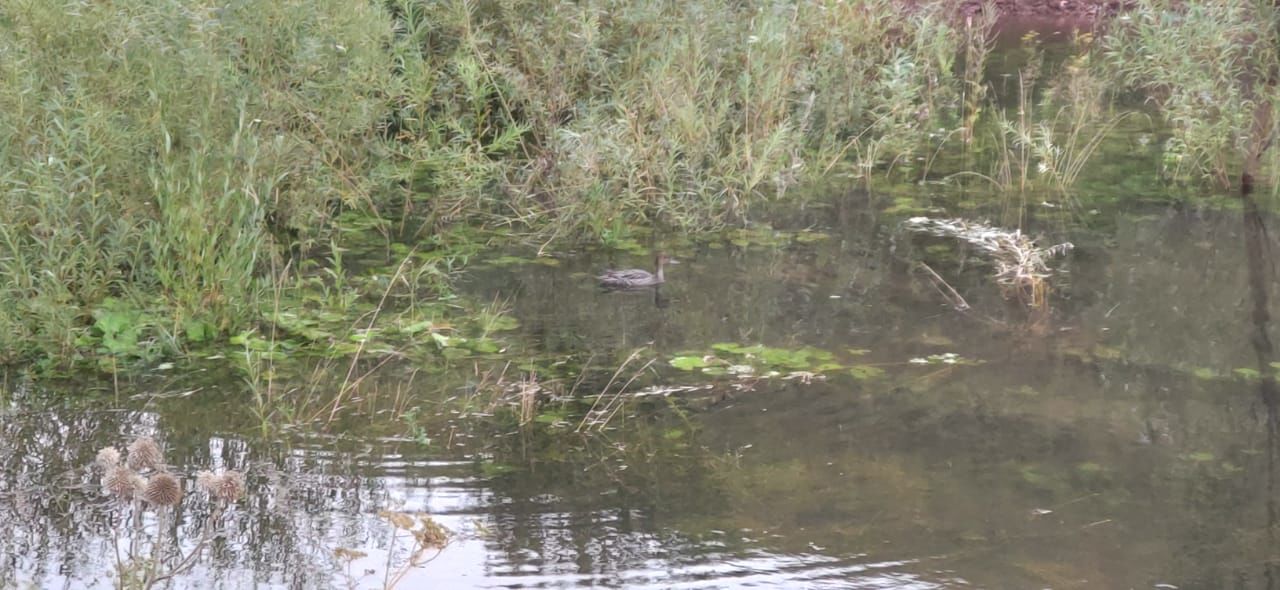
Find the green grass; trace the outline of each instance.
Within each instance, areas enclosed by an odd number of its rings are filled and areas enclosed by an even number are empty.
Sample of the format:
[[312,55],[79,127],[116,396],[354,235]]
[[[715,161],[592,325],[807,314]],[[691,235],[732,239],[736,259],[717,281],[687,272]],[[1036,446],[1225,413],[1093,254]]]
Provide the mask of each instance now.
[[1005,110],[984,83],[993,22],[954,23],[943,2],[906,9],[896,0],[797,0],[747,4],[727,1],[516,0],[236,1],[121,0],[114,2],[0,0],[0,332],[0,363],[36,359],[49,369],[88,360],[111,370],[248,332],[270,334],[279,327],[274,303],[321,299],[339,314],[385,292],[398,304],[399,292],[353,289],[343,252],[377,235],[393,258],[414,257],[399,276],[411,289],[410,307],[447,293],[448,278],[477,246],[457,243],[470,226],[538,233],[543,244],[567,236],[624,245],[645,226],[694,231],[746,224],[801,183],[839,172],[871,178],[983,177],[1007,195],[1034,190],[1070,193],[1107,140],[1123,134],[1112,106],[1118,91],[1150,93],[1173,133],[1163,148],[1171,176],[1224,179],[1259,135],[1248,128],[1259,106],[1278,99],[1267,67],[1279,53],[1275,7],[1249,0],[1220,0],[1183,6],[1148,0],[1102,40],[1080,37],[1069,60],[1049,67],[1033,54],[1023,72],[1019,105]]
[[422,233],[433,234],[449,223],[508,225],[563,236],[601,236],[636,223],[703,229],[746,218],[751,207],[851,156],[865,169],[895,161],[914,148],[930,114],[957,93],[950,71],[959,38],[936,9],[904,11],[888,0],[856,2],[778,2],[750,6],[719,0],[680,2],[489,2],[398,0],[383,2],[243,0],[231,3],[125,0],[107,3],[1,0],[0,5],[0,307],[0,362],[39,358],[59,367],[104,354],[126,360],[176,353],[192,342],[224,338],[258,324],[297,256],[329,248],[339,214],[354,209],[388,218],[425,218]]
[[[936,10],[905,12],[887,0],[856,2],[774,2],[759,6],[712,0],[677,3],[599,1],[575,3],[526,0],[514,2],[399,2],[401,44],[421,49],[425,67],[405,69],[410,95],[398,99],[397,126],[403,146],[447,140],[458,150],[417,162],[408,180],[416,189],[440,192],[439,211],[539,227],[551,221],[558,232],[599,235],[616,223],[660,223],[698,230],[745,217],[752,203],[781,193],[810,173],[823,171],[857,136],[863,161],[883,164],[904,153],[924,126],[917,115],[955,92],[950,70],[958,38]],[[502,159],[498,170],[450,163]]]
[[[1280,9],[1272,2],[1249,0],[1218,0],[1190,3],[1142,0],[1129,18],[1107,38],[1106,58],[1121,86],[1145,92],[1159,109],[1173,132],[1165,144],[1165,170],[1172,179],[1206,179],[1221,186],[1229,186],[1238,175],[1242,157],[1262,135],[1280,136],[1280,117],[1274,116],[1280,98]],[[1271,116],[1267,129],[1251,130],[1259,105]],[[1271,149],[1270,169],[1280,171],[1280,150]]]
[[377,154],[366,146],[377,137],[376,122],[385,114],[384,88],[393,81],[382,46],[392,38],[382,11],[347,2],[241,2],[223,8],[187,2],[57,3],[9,0],[0,4],[0,195],[0,329],[15,336],[0,344],[0,359],[36,353],[69,359],[92,348],[102,334],[91,329],[94,312],[110,299],[143,312],[150,328],[143,337],[148,346],[172,349],[189,333],[225,332],[246,321],[263,295],[262,270],[293,241],[303,245],[328,231],[330,217],[343,207],[371,205],[371,183],[364,174]]

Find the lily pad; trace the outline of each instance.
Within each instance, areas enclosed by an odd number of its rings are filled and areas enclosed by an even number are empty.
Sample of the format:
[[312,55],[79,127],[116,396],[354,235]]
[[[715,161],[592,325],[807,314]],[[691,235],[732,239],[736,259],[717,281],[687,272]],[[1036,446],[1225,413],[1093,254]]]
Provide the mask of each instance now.
[[1203,380],[1212,380],[1218,377],[1218,374],[1212,369],[1203,367],[1199,367],[1192,370],[1192,374],[1195,378]]
[[674,358],[670,362],[671,366],[681,370],[688,371],[706,367],[710,364],[705,357],[699,356],[679,356]]

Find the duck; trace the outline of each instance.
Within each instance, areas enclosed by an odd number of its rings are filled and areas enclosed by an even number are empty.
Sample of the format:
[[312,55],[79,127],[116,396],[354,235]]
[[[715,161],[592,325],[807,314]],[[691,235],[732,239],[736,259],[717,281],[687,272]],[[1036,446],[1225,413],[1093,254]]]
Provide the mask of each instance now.
[[665,282],[664,271],[664,266],[670,264],[678,264],[679,262],[671,258],[664,253],[659,253],[655,258],[656,273],[651,273],[645,270],[639,269],[606,270],[600,275],[596,277],[602,287],[609,289],[623,289],[661,285]]

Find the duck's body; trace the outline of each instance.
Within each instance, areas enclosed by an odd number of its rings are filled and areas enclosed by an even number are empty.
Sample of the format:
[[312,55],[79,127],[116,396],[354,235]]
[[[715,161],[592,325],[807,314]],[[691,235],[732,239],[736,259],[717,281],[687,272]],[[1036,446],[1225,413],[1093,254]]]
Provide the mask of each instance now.
[[655,286],[665,282],[664,271],[664,266],[669,263],[675,263],[664,254],[659,254],[655,261],[656,273],[651,273],[645,270],[639,269],[607,270],[601,275],[596,278],[603,287],[611,289],[623,289],[641,287]]

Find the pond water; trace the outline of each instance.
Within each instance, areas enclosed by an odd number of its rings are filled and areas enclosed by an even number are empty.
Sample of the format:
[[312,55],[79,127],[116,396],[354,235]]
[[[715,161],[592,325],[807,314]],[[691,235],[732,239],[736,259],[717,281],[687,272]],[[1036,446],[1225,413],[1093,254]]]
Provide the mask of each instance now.
[[[394,357],[371,373],[364,389],[387,397],[324,427],[263,428],[250,402],[255,390],[231,358],[213,357],[137,375],[38,385],[10,373],[0,388],[0,588],[110,588],[115,584],[116,555],[138,542],[118,522],[91,466],[98,449],[147,434],[159,440],[175,473],[230,467],[247,472],[249,494],[225,515],[225,532],[174,588],[380,588],[407,558],[408,540],[379,511],[426,512],[453,533],[449,545],[423,567],[408,569],[398,588],[477,588],[1272,588],[1276,587],[1277,403],[1269,310],[1276,291],[1277,220],[1234,198],[1178,202],[1151,198],[1152,183],[1132,185],[1134,164],[1090,169],[1092,182],[1118,190],[1089,209],[1058,198],[981,199],[920,184],[885,193],[832,183],[807,207],[703,241],[643,234],[620,248],[556,252],[538,259],[531,248],[488,254],[459,279],[463,298],[495,302],[517,321],[508,349],[484,359],[514,383],[537,366],[544,384],[606,410],[583,415],[549,410],[522,426],[490,422],[493,406],[454,404],[493,383],[481,362],[460,358],[446,375]],[[1045,246],[1070,240],[1076,249],[1053,262],[1048,301],[1038,313],[1002,296],[985,255],[960,242],[906,232],[902,220],[915,214],[989,220],[997,227],[1021,227]],[[602,293],[591,277],[603,267],[646,266],[658,248],[679,258],[660,290]],[[143,530],[165,530],[190,551],[212,510],[186,477],[188,499],[166,520],[147,512]],[[277,387],[288,396],[333,394],[344,375],[330,382],[318,372]],[[1104,147],[1103,158],[1137,148],[1128,139]]]
[[[621,375],[655,386],[712,380],[668,367],[669,359],[725,342],[834,351],[836,360],[884,372],[834,371],[822,376],[734,377],[712,390],[653,399],[700,399],[648,421],[639,409],[589,440],[528,437],[476,455],[462,441],[433,445],[350,430],[255,435],[241,378],[211,360],[177,378],[163,372],[86,392],[8,380],[0,420],[0,506],[7,533],[0,540],[0,587],[111,587],[114,535],[90,465],[98,448],[142,433],[157,436],[178,472],[228,466],[249,472],[251,494],[230,513],[229,532],[178,587],[344,587],[331,552],[341,546],[368,554],[349,565],[356,588],[381,586],[392,532],[378,510],[428,511],[456,537],[432,563],[412,571],[400,587],[494,588],[545,587],[1011,588],[1273,587],[1276,416],[1267,396],[1271,354],[1257,297],[1274,294],[1272,219],[1250,218],[1233,207],[1149,206],[1117,214],[1067,215],[1046,207],[1021,214],[1044,243],[1073,240],[1074,253],[1056,264],[1050,314],[1036,316],[1002,299],[981,256],[958,243],[904,233],[900,218],[875,213],[887,202],[850,189],[786,220],[801,232],[744,231],[717,242],[670,245],[680,260],[659,292],[602,293],[589,274],[611,263],[646,264],[647,254],[564,253],[555,263],[477,265],[463,283],[464,293],[507,302],[527,349],[615,368],[635,350],[649,350],[656,363]],[[177,513],[176,531],[195,539],[208,506],[192,501]],[[958,312],[919,268],[923,261],[971,305]],[[514,468],[486,470],[479,460],[495,453]],[[411,367],[387,367],[377,378],[404,381]],[[439,396],[424,380],[409,396]]]

